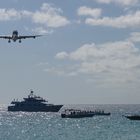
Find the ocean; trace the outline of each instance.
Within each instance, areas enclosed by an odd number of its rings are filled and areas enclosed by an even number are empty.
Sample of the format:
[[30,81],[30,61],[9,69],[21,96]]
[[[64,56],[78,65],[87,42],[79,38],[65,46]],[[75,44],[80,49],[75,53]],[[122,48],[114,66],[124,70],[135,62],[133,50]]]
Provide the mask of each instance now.
[[[37,112],[39,113],[19,112],[8,112],[6,108],[2,106],[1,105],[0,112],[0,140],[140,140],[140,121],[132,121],[127,119],[122,115],[131,114],[140,114],[140,105],[66,105],[57,113],[45,113]],[[105,112],[110,112],[112,116],[95,116],[91,118],[69,119],[71,118],[61,118],[60,113],[66,108],[87,109],[104,109]]]

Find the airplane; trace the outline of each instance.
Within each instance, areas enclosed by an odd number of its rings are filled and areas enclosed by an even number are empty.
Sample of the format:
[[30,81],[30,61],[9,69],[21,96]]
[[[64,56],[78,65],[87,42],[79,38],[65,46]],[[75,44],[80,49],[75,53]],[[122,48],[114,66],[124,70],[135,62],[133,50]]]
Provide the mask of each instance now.
[[13,40],[13,42],[16,42],[18,39],[20,44],[21,43],[21,39],[32,38],[36,39],[34,38],[39,37],[43,35],[38,35],[24,36],[20,36],[18,35],[18,31],[16,30],[14,30],[12,34],[12,36],[0,36],[0,38],[7,39],[8,39],[8,43],[12,42],[10,41]]

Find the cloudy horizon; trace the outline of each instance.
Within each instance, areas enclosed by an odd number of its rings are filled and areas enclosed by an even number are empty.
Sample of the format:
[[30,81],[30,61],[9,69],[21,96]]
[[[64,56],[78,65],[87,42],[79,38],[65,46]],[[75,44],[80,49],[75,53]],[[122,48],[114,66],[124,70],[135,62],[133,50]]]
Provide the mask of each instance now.
[[63,1],[59,2],[47,0],[35,1],[31,0],[29,5],[22,0],[12,0],[9,2],[6,0],[1,2],[0,11],[0,17],[1,31],[0,35],[5,35],[9,34],[15,29],[19,31],[19,34],[41,34],[45,36],[34,40],[23,40],[21,44],[17,42],[8,44],[7,40],[1,39],[0,42],[0,58],[1,70],[0,74],[1,78],[1,84],[0,95],[3,97],[0,99],[1,103],[8,103],[13,98],[21,98],[28,95],[28,92],[31,88],[35,90],[37,95],[40,95],[54,103],[73,104],[138,104],[140,100],[139,86],[140,82],[140,70],[139,72],[140,64],[140,9],[139,11],[140,3],[138,0],[91,0],[71,1],[67,2]]

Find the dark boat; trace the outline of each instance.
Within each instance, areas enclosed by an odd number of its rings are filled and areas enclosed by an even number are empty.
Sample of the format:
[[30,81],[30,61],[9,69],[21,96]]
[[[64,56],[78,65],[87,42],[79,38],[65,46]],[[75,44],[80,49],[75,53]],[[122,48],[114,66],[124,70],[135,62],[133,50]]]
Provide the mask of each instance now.
[[107,116],[111,115],[111,113],[107,113],[102,110],[89,111],[81,110],[70,109],[66,109],[62,114],[61,112],[61,117],[64,118],[81,118],[86,117],[101,116]]
[[61,117],[64,118],[81,118],[88,117],[92,117],[95,115],[89,111],[84,111],[71,109],[67,109],[67,111],[66,109],[64,113],[61,113]]
[[25,100],[21,101],[15,101],[15,100],[10,103],[13,105],[8,106],[8,111],[18,111],[33,112],[58,112],[61,108],[64,105],[60,105],[48,104],[46,100],[39,96],[34,95],[32,90],[31,92],[28,96],[27,98],[22,98]]
[[133,115],[129,116],[124,116],[127,118],[131,120],[140,120],[140,115]]

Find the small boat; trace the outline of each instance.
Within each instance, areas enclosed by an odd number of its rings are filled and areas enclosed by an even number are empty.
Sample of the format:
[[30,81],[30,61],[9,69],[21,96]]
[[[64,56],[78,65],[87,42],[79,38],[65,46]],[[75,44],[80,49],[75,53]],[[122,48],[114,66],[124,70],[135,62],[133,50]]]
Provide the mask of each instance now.
[[81,118],[88,117],[92,117],[95,115],[93,113],[89,111],[85,111],[72,109],[67,109],[67,111],[66,109],[64,113],[61,113],[61,117],[64,118]]
[[132,115],[128,116],[124,116],[127,118],[131,120],[140,120],[140,115]]
[[63,112],[65,113],[61,113],[61,117],[64,118],[81,118],[86,117],[101,116],[106,116],[111,115],[111,113],[107,113],[102,110],[89,111],[81,110],[69,109],[67,109]]

